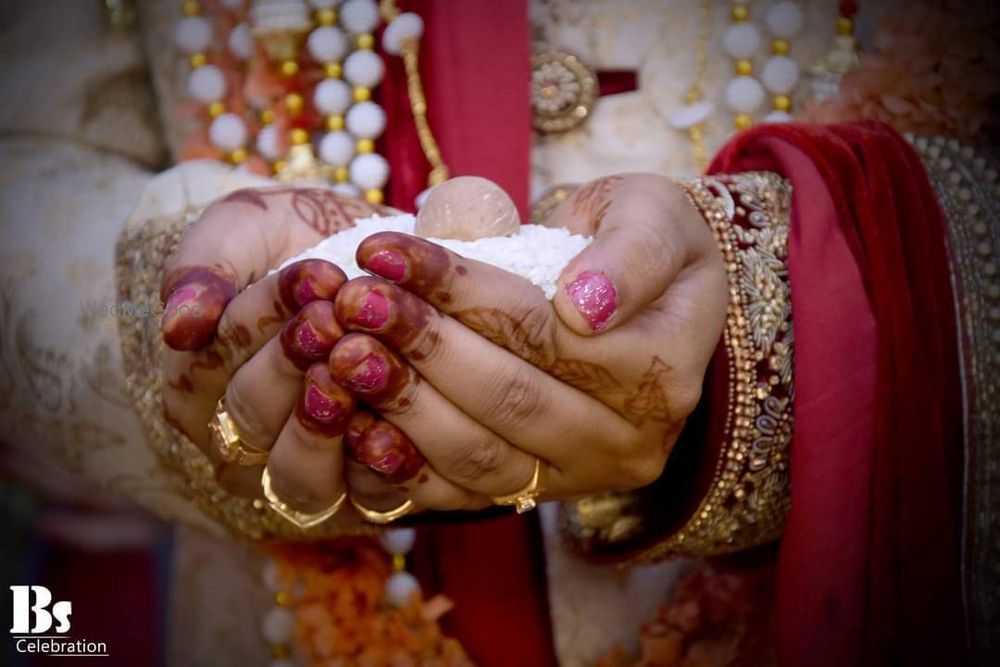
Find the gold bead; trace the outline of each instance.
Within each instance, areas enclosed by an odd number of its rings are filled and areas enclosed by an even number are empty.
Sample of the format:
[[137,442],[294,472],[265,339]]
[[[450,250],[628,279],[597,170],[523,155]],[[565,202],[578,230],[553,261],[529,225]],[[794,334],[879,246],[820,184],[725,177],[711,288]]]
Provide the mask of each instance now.
[[775,38],[772,42],[772,53],[775,55],[787,55],[790,49],[790,45],[787,39],[781,38]]
[[342,166],[335,169],[334,174],[334,178],[336,182],[341,183],[346,183],[349,179],[349,171],[347,167]]
[[357,36],[357,48],[362,49],[369,50],[373,48],[374,44],[374,36],[370,33],[364,33]]
[[276,593],[275,600],[276,604],[280,606],[287,606],[291,603],[292,599],[291,594],[287,591],[280,591]]
[[393,569],[396,571],[401,571],[405,570],[405,555],[401,553],[393,553]]
[[371,91],[369,88],[361,86],[355,86],[353,89],[353,98],[355,102],[364,102],[370,100],[371,96]]
[[290,141],[294,145],[302,145],[308,143],[309,139],[309,134],[304,128],[295,128],[291,130],[289,137]]
[[234,164],[241,164],[247,159],[248,155],[246,148],[238,148],[231,152],[229,156],[230,161]]
[[281,73],[286,77],[291,77],[298,73],[299,69],[299,65],[297,61],[293,60],[286,60],[281,63]]
[[210,116],[214,118],[219,116],[225,112],[225,108],[224,104],[220,101],[216,101],[209,104],[208,108],[208,112]]
[[374,145],[374,141],[366,138],[358,140],[356,146],[358,153],[372,153],[375,147]]
[[300,113],[304,105],[304,99],[299,93],[289,93],[285,98],[284,103],[289,112],[295,115]]
[[190,66],[195,69],[197,69],[203,66],[207,63],[207,56],[203,53],[199,52],[190,55]]
[[836,31],[838,35],[844,36],[851,35],[853,31],[853,22],[850,18],[844,17],[840,17],[837,21]]
[[262,124],[267,125],[273,123],[275,119],[274,113],[271,109],[266,109],[260,112],[260,120]]
[[330,131],[336,131],[343,130],[345,125],[344,117],[339,114],[333,114],[326,117],[326,128]]
[[291,650],[286,644],[275,644],[271,646],[271,654],[272,658],[279,660],[288,659],[291,655]]
[[738,76],[747,76],[753,73],[753,65],[751,61],[747,59],[740,59],[735,61],[735,71]]
[[772,100],[772,108],[777,111],[787,112],[791,107],[791,99],[786,95],[775,95]]
[[336,21],[337,17],[336,10],[329,8],[317,10],[315,17],[317,23],[322,26],[328,26],[333,25]]
[[383,201],[383,192],[379,189],[370,189],[365,192],[365,198],[368,203],[375,205],[381,204]]
[[278,160],[273,163],[272,167],[274,174],[280,174],[286,169],[287,165],[286,161],[282,160]]
[[733,4],[731,12],[732,20],[736,22],[743,22],[748,20],[749,16],[749,10],[746,4]]
[[326,77],[335,79],[339,79],[342,74],[342,65],[338,62],[329,62],[324,65],[324,72]]
[[201,13],[201,8],[198,2],[192,0],[188,0],[183,3],[183,12],[185,16],[195,16]]
[[734,125],[737,130],[743,130],[748,128],[753,124],[752,117],[748,114],[740,113],[742,114],[737,114],[734,118]]

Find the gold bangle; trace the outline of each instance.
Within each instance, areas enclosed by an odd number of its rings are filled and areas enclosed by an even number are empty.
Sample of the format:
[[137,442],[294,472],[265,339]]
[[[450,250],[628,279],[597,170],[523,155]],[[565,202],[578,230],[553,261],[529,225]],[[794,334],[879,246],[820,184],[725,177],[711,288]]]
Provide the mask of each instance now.
[[514,506],[518,514],[524,513],[534,509],[537,505],[536,499],[544,492],[547,467],[543,465],[540,459],[536,458],[532,477],[526,486],[520,490],[509,495],[493,497],[493,502],[498,505],[510,505]]
[[266,464],[269,455],[268,451],[251,445],[243,438],[233,420],[226,410],[225,396],[219,399],[214,415],[208,425],[213,442],[224,461],[243,466],[256,466]]
[[348,495],[345,491],[331,506],[314,513],[301,512],[290,507],[276,495],[272,487],[271,480],[268,470],[265,466],[261,480],[262,490],[270,508],[284,519],[301,529],[311,528],[324,522],[336,514],[343,504]]
[[391,510],[382,512],[365,507],[355,500],[353,496],[348,496],[350,502],[354,509],[368,522],[381,525],[388,524],[408,514],[414,508],[414,503],[409,499],[399,506]]

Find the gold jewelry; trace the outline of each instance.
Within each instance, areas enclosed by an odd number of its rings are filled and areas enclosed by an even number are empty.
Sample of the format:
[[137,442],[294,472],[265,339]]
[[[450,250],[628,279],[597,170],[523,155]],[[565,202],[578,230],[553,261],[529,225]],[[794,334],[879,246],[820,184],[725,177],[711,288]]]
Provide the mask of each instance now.
[[414,508],[414,503],[409,499],[399,506],[391,510],[385,512],[370,509],[362,505],[355,500],[353,496],[349,496],[349,501],[356,511],[368,522],[383,525],[393,522],[409,513]]
[[251,445],[241,436],[235,423],[226,410],[224,395],[218,402],[215,413],[208,425],[212,439],[220,454],[225,461],[243,466],[256,466],[266,464],[270,452]]
[[519,515],[534,509],[537,505],[536,499],[544,492],[547,467],[543,465],[540,459],[536,458],[532,477],[526,486],[517,492],[508,495],[493,497],[493,502],[498,505],[513,505]]
[[335,502],[326,509],[313,513],[308,513],[295,510],[290,507],[276,495],[272,487],[270,475],[265,466],[261,480],[262,490],[270,508],[276,513],[300,529],[307,529],[321,524],[336,514],[340,509],[348,495],[345,491]]

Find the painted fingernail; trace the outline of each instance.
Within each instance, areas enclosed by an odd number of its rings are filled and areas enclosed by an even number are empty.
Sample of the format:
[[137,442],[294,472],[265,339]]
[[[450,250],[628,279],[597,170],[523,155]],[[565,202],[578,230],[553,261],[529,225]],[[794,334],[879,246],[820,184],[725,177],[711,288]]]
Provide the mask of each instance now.
[[389,306],[387,298],[382,294],[373,290],[367,293],[361,303],[356,314],[349,318],[349,322],[368,329],[377,329],[383,326],[387,322],[389,314]]
[[214,268],[202,267],[188,267],[173,271],[164,281],[163,290],[166,297],[161,324],[164,340],[169,347],[178,350],[192,350],[201,348],[213,338],[217,323],[227,305],[235,296],[237,291],[231,277]]
[[308,304],[293,318],[286,323],[281,332],[279,338],[285,356],[299,369],[306,370],[313,364],[325,360],[338,340],[343,337],[343,332],[335,318],[333,304],[328,301],[315,301]]
[[315,420],[328,423],[341,419],[346,415],[346,411],[339,401],[334,400],[327,396],[314,384],[309,384],[306,390],[304,402],[306,413]]
[[382,388],[385,383],[389,370],[389,364],[377,354],[369,354],[355,369],[347,380],[347,383],[351,389],[364,393],[374,392]]
[[290,310],[295,311],[309,303],[319,300],[333,300],[338,290],[346,281],[346,276],[338,266],[324,260],[314,259],[306,259],[285,267],[279,275],[279,292],[284,303]]
[[605,328],[615,312],[618,304],[618,295],[613,283],[602,273],[590,271],[584,271],[579,274],[575,280],[565,286],[565,290],[570,299],[581,314],[587,321],[594,332],[599,332]]
[[374,253],[365,264],[364,268],[390,281],[398,281],[404,278],[406,270],[406,262],[402,255],[393,250],[387,249],[383,249]]
[[373,422],[358,439],[353,451],[354,458],[374,471],[387,477],[390,482],[399,484],[413,478],[417,475],[427,461],[405,433],[391,423],[384,420],[373,420]]
[[309,430],[328,436],[343,434],[355,409],[355,402],[352,395],[334,382],[324,364],[316,364],[307,371],[304,390],[300,400],[296,405],[295,411],[300,423]]

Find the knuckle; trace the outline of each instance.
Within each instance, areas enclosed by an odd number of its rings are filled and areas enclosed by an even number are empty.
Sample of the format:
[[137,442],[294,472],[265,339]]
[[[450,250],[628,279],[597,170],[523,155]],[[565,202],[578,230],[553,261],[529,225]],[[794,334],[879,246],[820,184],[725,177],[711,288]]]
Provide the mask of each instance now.
[[662,475],[666,462],[666,457],[660,453],[650,453],[623,457],[618,460],[618,476],[625,489],[632,489],[644,487],[654,482]]
[[470,481],[479,479],[484,476],[495,473],[505,465],[507,458],[507,446],[497,438],[491,438],[483,441],[476,441],[463,447],[457,451],[451,464],[452,474],[457,478],[463,481]]
[[533,373],[538,372],[532,367],[518,363],[511,372],[498,374],[503,380],[494,384],[487,394],[485,402],[486,414],[491,416],[492,421],[506,427],[518,427],[527,423],[536,418],[542,408],[543,399],[539,384]]
[[543,368],[551,367],[556,358],[555,349],[556,329],[553,311],[549,303],[531,306],[523,312],[520,321],[520,326],[523,332],[526,353],[523,357],[530,363]]
[[686,419],[696,408],[701,400],[702,386],[701,382],[696,380],[688,382],[680,383],[673,391],[670,402],[672,417],[677,421]]

